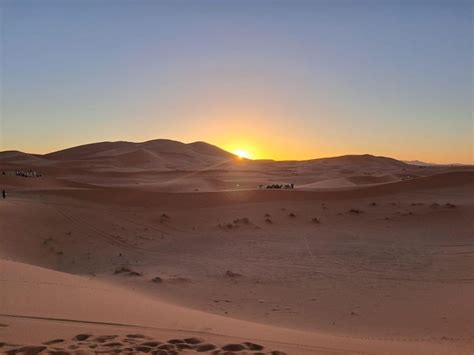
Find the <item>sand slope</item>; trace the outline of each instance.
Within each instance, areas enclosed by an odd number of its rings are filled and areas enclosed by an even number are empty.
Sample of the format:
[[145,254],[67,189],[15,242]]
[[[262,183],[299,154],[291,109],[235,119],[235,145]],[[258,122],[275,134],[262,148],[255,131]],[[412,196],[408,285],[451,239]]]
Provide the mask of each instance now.
[[[88,145],[42,156],[13,152],[0,153],[0,188],[7,190],[7,198],[0,203],[0,353],[28,346],[42,346],[42,352],[63,351],[57,354],[120,350],[127,354],[143,350],[159,353],[179,351],[191,353],[204,343],[208,353],[235,342],[233,353],[259,353],[258,346],[265,346],[264,354],[276,350],[290,354],[347,353],[442,354],[471,354],[474,348],[474,170],[469,167],[414,167],[389,158],[364,155],[312,160],[304,162],[241,161],[218,148],[202,142],[187,144],[164,140],[141,143],[117,142]],[[295,182],[295,190],[260,189],[259,184]],[[10,170],[31,170],[41,172],[42,178],[16,177]],[[184,343],[185,338],[202,338],[198,344]],[[36,353],[41,348],[24,348],[22,353]],[[75,339],[77,334],[90,333],[86,340]],[[140,333],[145,338],[129,336]]]
[[368,155],[351,155],[302,161],[240,160],[232,154],[205,142],[184,143],[163,139],[159,139],[141,143],[125,142],[103,142],[79,146],[43,155],[31,154],[13,151],[0,153],[0,168],[7,171],[16,170],[35,170],[44,175],[84,183],[103,186],[129,187],[153,190],[184,192],[225,190],[232,189],[256,189],[259,185],[292,183],[299,188],[338,188],[392,182],[437,174],[452,170],[465,171],[473,168],[468,166],[449,167],[445,166],[421,166],[411,165],[391,158]]
[[[141,342],[161,339],[164,343],[170,338],[179,339],[197,337],[218,347],[224,347],[228,344],[242,344],[249,340],[268,349],[277,348],[293,354],[338,353],[357,353],[366,349],[369,343],[373,350],[409,353],[428,353],[454,350],[450,344],[434,344],[430,342],[389,342],[381,340],[344,338],[261,325],[208,314],[167,304],[102,282],[52,271],[24,264],[0,260],[0,283],[2,287],[2,301],[0,305],[0,336],[9,340],[0,350],[19,349],[18,343],[41,346],[44,342],[49,349],[77,350],[68,348],[71,344],[87,351],[104,351],[136,346],[140,343],[125,342],[119,338],[127,339],[126,334],[144,334]],[[92,334],[88,341],[72,341],[77,334]],[[31,334],[18,332],[22,329],[27,329],[31,326],[40,326],[39,331]]]

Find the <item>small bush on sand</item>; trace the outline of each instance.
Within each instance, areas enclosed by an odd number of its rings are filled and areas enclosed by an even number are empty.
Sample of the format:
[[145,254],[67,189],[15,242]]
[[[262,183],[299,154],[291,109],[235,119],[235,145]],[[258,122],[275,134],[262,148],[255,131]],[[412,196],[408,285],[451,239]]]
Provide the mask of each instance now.
[[228,277],[233,278],[237,277],[241,277],[244,275],[237,273],[236,273],[230,270],[228,270],[225,272],[225,276]]
[[233,220],[234,224],[250,224],[250,222],[249,218],[245,217],[241,218],[240,218]]

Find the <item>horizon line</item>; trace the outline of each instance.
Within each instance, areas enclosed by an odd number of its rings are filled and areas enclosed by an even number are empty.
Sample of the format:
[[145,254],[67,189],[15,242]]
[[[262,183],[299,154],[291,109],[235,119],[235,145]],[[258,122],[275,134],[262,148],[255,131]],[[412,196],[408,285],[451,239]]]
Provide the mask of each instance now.
[[[260,158],[256,159],[248,158],[241,158],[241,159],[253,161],[294,162],[302,162],[315,160],[335,158],[347,156],[369,156],[392,159],[411,165],[418,165],[410,163],[418,162],[424,165],[431,166],[451,166],[455,165],[462,166],[474,166],[474,163],[451,162],[449,163],[438,163],[428,162],[416,159],[402,159],[384,155],[380,155],[369,153],[361,153],[357,154],[353,153],[346,153],[346,154],[326,156],[304,159],[286,159],[280,160],[272,158]],[[175,139],[165,138],[157,138],[141,141],[132,141],[120,139],[118,140],[107,140],[85,143],[66,147],[43,153],[36,153],[14,149],[1,150],[0,153],[15,152],[38,156],[43,156],[70,149],[91,145],[105,143],[121,143],[142,144],[155,141],[169,141],[189,145],[197,143],[204,143],[213,146],[237,157],[239,157],[236,154],[215,144],[207,142],[203,140],[199,140],[188,142],[180,141]]]

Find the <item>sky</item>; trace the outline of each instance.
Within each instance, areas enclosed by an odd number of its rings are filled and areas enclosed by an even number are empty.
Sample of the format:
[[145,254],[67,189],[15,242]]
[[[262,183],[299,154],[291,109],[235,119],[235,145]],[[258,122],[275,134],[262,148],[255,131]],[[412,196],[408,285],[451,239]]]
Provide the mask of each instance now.
[[284,160],[367,153],[403,159],[442,163],[474,163],[473,82],[473,1],[459,0],[373,0],[252,0],[125,1],[114,0],[0,0],[0,149],[44,153],[91,142],[124,140],[136,142],[164,138],[186,142],[205,141],[231,151],[242,150],[251,157]]

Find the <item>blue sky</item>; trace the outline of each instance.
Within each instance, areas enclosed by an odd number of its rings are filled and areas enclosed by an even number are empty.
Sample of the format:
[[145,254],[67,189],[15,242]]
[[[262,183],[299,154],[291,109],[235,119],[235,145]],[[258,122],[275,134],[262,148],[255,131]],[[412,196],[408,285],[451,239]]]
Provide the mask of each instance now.
[[12,149],[34,152],[46,152],[83,143],[107,140],[142,141],[157,138],[169,138],[187,142],[202,140],[233,150],[248,150],[254,158],[302,159],[333,155],[370,153],[404,159],[474,163],[472,21],[473,1],[297,1],[139,1],[78,0],[60,1],[19,1],[2,0],[1,5],[1,150]]

